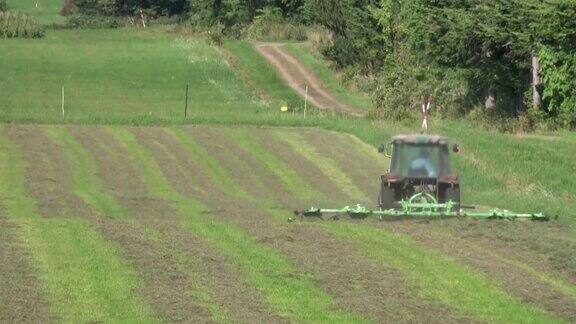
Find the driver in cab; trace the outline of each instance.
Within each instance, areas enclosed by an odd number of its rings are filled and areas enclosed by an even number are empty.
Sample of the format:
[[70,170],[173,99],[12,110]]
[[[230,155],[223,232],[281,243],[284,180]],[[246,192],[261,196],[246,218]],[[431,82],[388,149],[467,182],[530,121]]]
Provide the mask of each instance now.
[[422,148],[419,153],[419,156],[410,163],[410,174],[422,174],[429,178],[436,178],[436,170],[432,165],[430,161],[430,156],[428,148]]

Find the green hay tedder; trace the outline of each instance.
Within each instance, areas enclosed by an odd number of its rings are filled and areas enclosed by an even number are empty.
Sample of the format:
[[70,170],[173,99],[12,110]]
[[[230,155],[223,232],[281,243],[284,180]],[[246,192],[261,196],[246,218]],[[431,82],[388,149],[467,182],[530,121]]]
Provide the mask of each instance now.
[[[460,197],[460,181],[459,176],[453,173],[450,166],[449,147],[447,139],[439,136],[425,135],[400,135],[392,138],[391,142],[388,146],[381,145],[378,151],[385,154],[391,159],[389,171],[381,177],[381,183],[377,209],[370,209],[361,205],[347,206],[341,209],[326,209],[313,207],[308,210],[295,213],[303,218],[322,218],[326,214],[332,219],[336,219],[342,216],[357,218],[375,217],[381,219],[397,217],[422,217],[429,218],[466,217],[492,219],[523,219],[547,221],[551,217],[538,213],[515,213],[507,210],[495,209],[480,211],[471,211],[472,207],[462,205]],[[458,152],[460,148],[454,144],[451,151]],[[391,150],[391,155],[386,154]]]

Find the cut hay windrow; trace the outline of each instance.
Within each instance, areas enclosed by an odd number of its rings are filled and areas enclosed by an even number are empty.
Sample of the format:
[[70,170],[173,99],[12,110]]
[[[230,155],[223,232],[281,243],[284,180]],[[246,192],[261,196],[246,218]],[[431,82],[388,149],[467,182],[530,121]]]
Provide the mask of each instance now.
[[[413,295],[413,292],[398,271],[383,267],[362,257],[349,242],[316,227],[290,225],[285,222],[291,213],[283,204],[294,205],[299,200],[286,192],[282,186],[276,186],[274,178],[266,182],[269,187],[265,193],[257,193],[241,200],[231,199],[227,202],[233,206],[239,206],[238,212],[230,216],[230,221],[241,226],[261,240],[271,245],[294,261],[301,272],[312,274],[335,299],[337,308],[360,312],[379,322],[392,322],[421,321],[425,319],[430,322],[458,321],[463,317],[453,313],[450,308],[432,300],[425,300]],[[248,191],[254,183],[253,177],[246,178],[242,173],[237,171],[247,167],[253,175],[258,175],[259,178],[274,177],[267,169],[266,165],[252,159],[250,155],[239,148],[235,140],[222,135],[219,128],[199,127],[187,133],[196,139],[205,138],[210,140],[200,140],[203,146],[218,158],[219,163],[226,168],[228,174]],[[266,130],[252,129],[253,133],[249,135],[269,149],[276,144],[284,150],[280,142]],[[315,166],[303,160],[297,170],[307,167],[316,170]],[[208,200],[214,205],[227,198],[218,196]],[[199,164],[204,157],[200,156],[189,157]],[[187,169],[202,173],[188,163]],[[165,142],[161,144],[174,148],[174,143]],[[171,152],[159,151],[155,153],[165,155]],[[287,199],[281,204],[277,199],[283,197]],[[225,212],[220,212],[221,216],[227,218]],[[213,189],[205,188],[209,193]],[[248,210],[242,206],[251,206]],[[149,141],[152,137],[142,139]],[[274,139],[268,143],[267,138]],[[292,167],[283,166],[286,170]],[[293,154],[287,150],[287,155]],[[177,163],[187,163],[181,160]]]
[[246,191],[234,181],[228,172],[220,166],[217,160],[207,152],[205,148],[197,143],[194,139],[189,136],[180,128],[174,128],[164,130],[173,136],[189,151],[192,156],[197,157],[196,161],[202,164],[205,169],[210,172],[213,180],[217,183],[219,187],[226,191],[227,194],[238,197],[247,197],[248,195]]
[[563,322],[560,318],[546,313],[535,306],[525,304],[504,292],[501,287],[473,269],[456,264],[453,260],[428,249],[421,248],[404,235],[395,234],[368,226],[337,223],[322,225],[325,229],[343,237],[350,238],[367,257],[377,260],[387,266],[391,265],[403,271],[419,288],[421,296],[437,299],[453,307],[462,313],[469,314],[482,321],[501,323],[524,323]]
[[26,193],[24,183],[25,175],[24,164],[18,148],[4,137],[0,136],[0,194],[3,198],[2,205],[10,219],[16,221],[19,226],[17,234],[32,257],[34,266],[38,269],[45,292],[50,304],[50,311],[57,320],[71,322],[88,322],[135,321],[145,323],[154,321],[154,317],[147,305],[133,294],[139,283],[133,270],[124,264],[118,255],[117,251],[83,220],[63,218],[42,218],[36,210],[36,201]]
[[97,166],[90,154],[72,135],[64,126],[51,126],[44,129],[53,141],[58,144],[70,162],[72,168],[71,172],[72,174],[74,193],[97,211],[101,216],[119,219],[127,217],[124,211],[116,200],[102,189],[101,180],[98,175]]
[[280,315],[284,316],[298,322],[364,322],[363,318],[357,315],[331,309],[332,300],[326,293],[316,287],[313,281],[306,276],[299,274],[290,261],[271,248],[258,243],[255,239],[242,230],[228,223],[219,221],[208,215],[209,211],[207,207],[192,198],[183,195],[172,187],[151,154],[137,140],[134,135],[125,129],[110,127],[108,129],[131,155],[140,162],[140,168],[142,176],[151,194],[168,201],[178,210],[183,224],[193,233],[225,253],[233,265],[243,270],[254,286],[264,294],[271,308]]
[[253,156],[266,165],[269,171],[277,177],[288,190],[299,197],[312,200],[325,200],[321,193],[318,192],[311,189],[310,185],[303,179],[299,178],[294,170],[286,167],[286,164],[275,155],[266,150],[258,141],[255,137],[251,135],[249,131],[245,129],[226,129],[224,131],[226,135],[232,138],[245,150],[250,152]]
[[[221,302],[216,300],[215,291],[222,290],[212,284],[215,281],[226,281],[226,287],[234,287],[234,276],[228,272],[221,271],[226,279],[220,280],[208,274],[213,266],[207,264],[197,257],[201,255],[210,255],[211,261],[221,259],[218,254],[207,252],[211,249],[204,246],[195,238],[178,226],[178,218],[175,213],[165,201],[151,198],[136,171],[128,153],[119,146],[111,136],[98,127],[71,127],[71,131],[76,139],[89,151],[96,162],[103,189],[114,197],[130,216],[128,220],[117,220],[100,217],[95,221],[103,234],[118,245],[123,254],[136,269],[143,280],[143,284],[139,292],[151,305],[162,321],[171,322],[187,319],[191,322],[206,322],[212,320],[221,323],[230,321],[230,315]],[[222,263],[212,262],[217,264],[216,268],[222,268]],[[236,304],[243,304],[237,297]]]
[[293,150],[313,163],[326,175],[331,179],[339,190],[347,194],[347,195],[354,203],[365,203],[369,201],[369,198],[360,190],[354,185],[350,177],[342,170],[338,166],[330,157],[319,154],[315,147],[306,142],[304,138],[296,132],[286,131],[275,131],[274,135],[282,141],[288,144]]

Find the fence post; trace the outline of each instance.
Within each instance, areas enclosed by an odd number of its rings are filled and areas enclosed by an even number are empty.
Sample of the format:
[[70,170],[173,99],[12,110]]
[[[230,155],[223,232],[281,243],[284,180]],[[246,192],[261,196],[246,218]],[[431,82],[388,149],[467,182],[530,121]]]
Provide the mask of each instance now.
[[305,100],[304,113],[304,118],[306,118],[307,103],[308,97],[308,84],[306,84]]
[[188,94],[189,90],[189,86],[187,83],[186,87],[185,96],[185,105],[184,116],[186,120],[187,117],[188,101]]
[[62,117],[64,120],[65,116],[65,93],[64,86],[62,86],[62,90],[61,94],[62,94],[61,102],[62,106],[61,105],[62,113]]

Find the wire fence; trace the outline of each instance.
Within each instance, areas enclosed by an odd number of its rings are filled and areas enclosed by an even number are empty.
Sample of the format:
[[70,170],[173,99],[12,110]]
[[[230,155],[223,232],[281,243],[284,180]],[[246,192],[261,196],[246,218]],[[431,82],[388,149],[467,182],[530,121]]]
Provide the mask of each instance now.
[[185,85],[178,89],[170,88],[121,89],[80,86],[82,87],[66,86],[53,86],[38,88],[16,88],[0,84],[0,117],[5,120],[43,120],[90,118],[108,119],[143,116],[163,118],[185,118],[189,115],[225,112],[258,112],[266,109],[271,105],[252,95],[228,93],[215,89],[197,88]]

